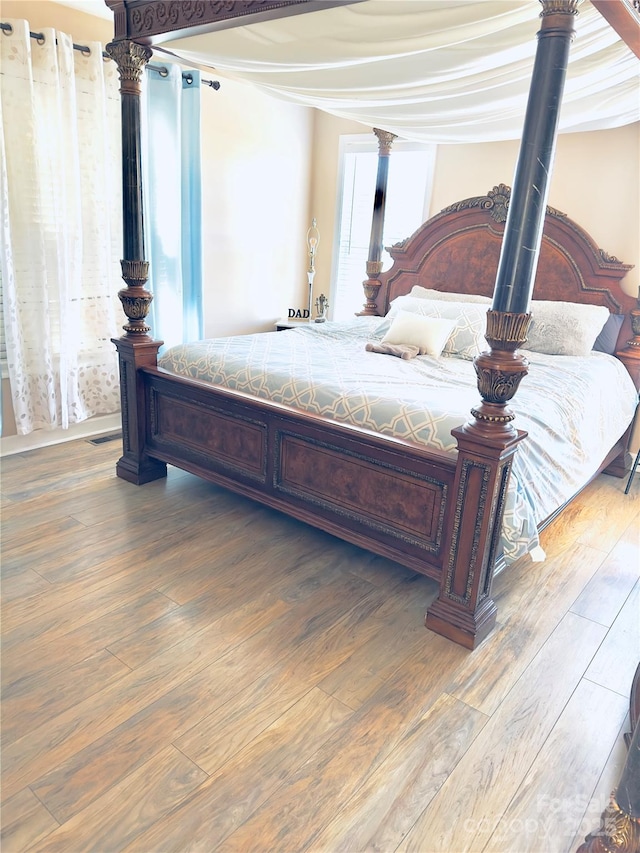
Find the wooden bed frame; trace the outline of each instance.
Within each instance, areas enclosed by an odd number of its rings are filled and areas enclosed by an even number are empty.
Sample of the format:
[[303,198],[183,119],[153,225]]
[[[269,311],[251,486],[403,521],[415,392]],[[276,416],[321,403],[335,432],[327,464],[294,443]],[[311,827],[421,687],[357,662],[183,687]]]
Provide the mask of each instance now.
[[[125,211],[123,277],[128,286],[119,294],[129,321],[124,336],[115,341],[120,361],[124,453],[117,465],[117,475],[138,485],[163,476],[169,463],[256,500],[440,581],[440,596],[427,613],[427,626],[472,649],[494,627],[496,610],[490,594],[506,490],[514,452],[525,434],[513,427],[507,404],[527,368],[516,348],[526,337],[529,315],[519,311],[488,311],[489,354],[475,360],[483,403],[473,411],[470,423],[452,431],[458,442],[457,454],[435,451],[200,382],[174,376],[156,367],[159,342],[149,337],[145,320],[151,297],[145,289],[148,271],[144,250],[139,160],[139,78],[150,52],[143,43],[162,30],[159,8],[176,5],[138,0],[106,0],[116,13],[116,40],[107,48],[118,64],[122,80]],[[391,298],[409,291],[414,284],[460,292],[493,294],[510,193],[502,184],[484,197],[458,202],[423,225],[408,241],[391,249],[394,266],[377,278],[375,308],[368,312],[383,314]],[[564,215],[548,208],[535,295],[537,299],[561,299],[606,305],[613,313],[628,313],[636,303],[620,289],[619,282],[629,267],[600,251],[584,231]],[[234,4],[243,15],[259,7],[262,17],[273,7],[281,15],[290,4],[298,14],[306,3],[244,2]],[[626,436],[622,436],[601,464],[622,475]],[[225,27],[234,15],[231,4],[203,3],[199,5],[208,15],[214,6],[225,9]],[[180,17],[165,29],[182,32],[188,22]],[[482,376],[491,376],[493,391],[484,390]],[[143,7],[157,14],[143,17]],[[138,29],[146,20],[149,28],[143,33]],[[509,385],[509,393],[494,390]],[[176,4],[181,9],[199,4]]]
[[[135,454],[135,468],[128,467],[129,455],[138,444],[125,417],[124,454],[117,469],[120,476],[139,483],[141,463],[152,479],[165,473],[163,463],[175,465],[254,499],[436,579],[441,578],[449,556],[446,545],[452,527],[469,503],[473,488],[479,488],[474,515],[478,520],[489,496],[490,463],[476,459],[468,479],[479,471],[482,482],[454,490],[458,454],[427,450],[417,445],[300,412],[241,393],[171,375],[155,366],[157,342],[151,345],[147,365],[137,367],[121,350],[122,389],[129,387],[127,371],[136,371],[138,414],[136,420],[143,439]],[[408,241],[391,249],[395,264],[382,277],[381,302],[384,310],[390,298],[409,292],[413,285],[491,295],[504,223],[500,221],[508,191],[502,185],[486,198],[462,201],[425,223]],[[600,252],[585,232],[563,214],[548,211],[535,292],[536,298],[555,299],[560,295],[570,301],[606,305],[614,314],[629,311],[636,303],[620,289],[619,282],[630,267]],[[480,553],[490,544],[491,565],[495,560],[496,529],[474,525],[461,531],[457,548]],[[622,475],[626,435],[617,443],[600,466]],[[467,273],[473,266],[472,287]]]

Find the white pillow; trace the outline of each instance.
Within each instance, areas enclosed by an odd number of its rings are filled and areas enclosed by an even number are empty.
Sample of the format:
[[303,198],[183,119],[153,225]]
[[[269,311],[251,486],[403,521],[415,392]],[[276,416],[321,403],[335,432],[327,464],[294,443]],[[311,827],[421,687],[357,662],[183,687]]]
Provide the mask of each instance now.
[[609,311],[606,307],[579,303],[532,300],[530,309],[532,317],[527,341],[523,344],[522,349],[551,355],[588,356],[597,338],[609,317]]
[[399,345],[417,346],[421,355],[439,356],[455,326],[455,320],[442,319],[427,317],[404,311],[399,311],[393,319],[389,329],[383,338],[381,342]]
[[488,348],[485,341],[487,305],[483,304],[432,300],[418,297],[402,296],[393,301],[392,307],[376,331],[379,336],[387,333],[394,318],[400,310],[424,316],[455,321],[454,328],[443,349],[444,354],[470,360]]
[[451,292],[428,289],[418,285],[414,285],[411,290],[409,295],[414,297],[432,299],[444,301],[453,301],[473,303],[491,303],[492,298],[476,294],[460,293]]

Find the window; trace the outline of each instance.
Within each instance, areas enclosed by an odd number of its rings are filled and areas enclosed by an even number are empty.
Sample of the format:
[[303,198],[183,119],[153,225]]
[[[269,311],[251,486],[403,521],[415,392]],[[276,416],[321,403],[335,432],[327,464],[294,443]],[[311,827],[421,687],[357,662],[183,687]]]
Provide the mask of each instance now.
[[[366,278],[366,262],[368,254],[375,187],[378,164],[378,143],[376,138],[357,135],[340,137],[340,156],[338,206],[338,230],[333,266],[331,297],[333,319],[340,320],[348,319],[361,310],[365,300],[362,283]],[[389,162],[383,245],[390,246],[411,235],[428,215],[435,163],[436,146],[417,143],[396,139],[393,144]],[[385,251],[382,256],[384,270],[390,266],[390,255]]]

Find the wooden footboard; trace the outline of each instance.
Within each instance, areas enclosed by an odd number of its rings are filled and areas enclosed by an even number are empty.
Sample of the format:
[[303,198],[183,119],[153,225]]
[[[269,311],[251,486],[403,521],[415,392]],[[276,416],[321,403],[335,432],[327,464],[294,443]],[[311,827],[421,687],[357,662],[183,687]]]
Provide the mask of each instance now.
[[163,462],[173,464],[249,497],[438,580],[441,576],[451,491],[456,469],[456,455],[435,451],[297,411],[236,392],[176,377],[161,370],[143,368],[138,372],[143,383],[148,415],[143,454]]

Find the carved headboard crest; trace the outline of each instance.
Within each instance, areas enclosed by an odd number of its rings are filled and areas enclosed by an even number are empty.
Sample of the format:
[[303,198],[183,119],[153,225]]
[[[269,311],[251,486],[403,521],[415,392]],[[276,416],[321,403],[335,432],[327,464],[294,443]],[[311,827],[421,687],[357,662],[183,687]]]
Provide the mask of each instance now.
[[479,208],[489,210],[492,218],[499,223],[505,222],[510,199],[511,188],[502,183],[492,188],[485,196],[468,198],[444,208],[441,212],[441,214],[459,212],[466,209]]
[[[505,223],[510,202],[511,188],[503,183],[497,185],[484,196],[469,198],[444,208],[441,213],[452,213],[473,208],[481,208],[489,211],[492,219],[498,223]],[[566,217],[568,215],[547,205],[545,213],[560,217]]]

